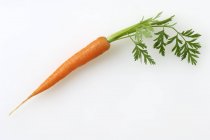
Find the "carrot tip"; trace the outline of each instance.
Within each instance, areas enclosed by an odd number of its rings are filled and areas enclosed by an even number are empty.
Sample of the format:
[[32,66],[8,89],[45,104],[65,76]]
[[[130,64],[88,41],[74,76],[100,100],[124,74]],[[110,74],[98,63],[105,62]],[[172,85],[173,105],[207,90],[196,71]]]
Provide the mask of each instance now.
[[23,101],[10,112],[9,115],[10,116],[21,106],[33,96],[30,96]]

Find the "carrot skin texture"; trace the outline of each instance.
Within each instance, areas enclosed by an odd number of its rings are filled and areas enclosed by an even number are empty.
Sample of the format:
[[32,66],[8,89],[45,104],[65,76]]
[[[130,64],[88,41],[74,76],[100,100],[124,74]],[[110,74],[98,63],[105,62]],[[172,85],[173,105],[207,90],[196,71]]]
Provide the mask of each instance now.
[[67,60],[50,75],[34,92],[26,99],[13,110],[10,114],[10,115],[16,110],[24,103],[32,97],[48,89],[61,80],[74,70],[90,61],[100,55],[106,51],[110,48],[110,44],[105,37],[99,37],[84,48],[82,49]]
[[46,90],[51,87],[59,81],[65,77],[74,70],[79,67],[90,61],[100,55],[106,51],[110,48],[110,44],[109,43],[105,37],[99,37],[84,48],[82,49],[67,60],[52,74],[34,91],[32,95],[34,96]]

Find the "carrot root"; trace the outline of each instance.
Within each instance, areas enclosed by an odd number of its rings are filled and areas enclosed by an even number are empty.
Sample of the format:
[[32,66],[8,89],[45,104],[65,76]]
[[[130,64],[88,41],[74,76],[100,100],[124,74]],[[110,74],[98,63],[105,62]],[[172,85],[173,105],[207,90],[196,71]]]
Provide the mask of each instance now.
[[84,48],[82,49],[67,60],[52,74],[33,92],[30,96],[23,101],[13,110],[9,113],[9,115],[13,114],[18,108],[32,97],[50,88],[51,87],[66,76],[77,68],[81,66],[95,58],[103,53],[109,49],[110,45],[110,44],[105,37],[99,37]]

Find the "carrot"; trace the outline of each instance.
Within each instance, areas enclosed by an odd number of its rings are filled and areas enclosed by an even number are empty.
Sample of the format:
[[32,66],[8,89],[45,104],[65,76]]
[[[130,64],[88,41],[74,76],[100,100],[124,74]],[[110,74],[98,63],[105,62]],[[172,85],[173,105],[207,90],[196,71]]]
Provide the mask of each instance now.
[[10,112],[10,115],[16,110],[23,104],[28,100],[38,94],[48,89],[65,77],[74,70],[79,67],[83,65],[91,60],[95,58],[106,51],[110,48],[110,44],[105,37],[99,37],[84,48],[75,54],[67,60],[53,73],[35,90],[32,94],[17,106],[14,110]]
[[[139,22],[133,25],[123,29],[117,32],[106,38],[104,37],[100,37],[91,43],[71,57],[66,61],[52,74],[27,98],[16,107],[10,114],[10,115],[16,110],[24,103],[36,95],[37,95],[51,87],[59,81],[65,77],[71,72],[77,68],[83,65],[106,51],[110,48],[110,43],[121,39],[130,38],[135,45],[135,46],[132,52],[135,60],[142,60],[145,64],[149,63],[151,64],[155,64],[155,62],[148,52],[147,47],[143,40],[145,38],[150,38],[156,36],[154,43],[153,47],[158,50],[161,55],[165,56],[165,48],[167,45],[175,42],[175,45],[172,50],[176,56],[181,57],[182,60],[187,58],[188,62],[192,64],[192,65],[196,65],[199,52],[198,50],[201,46],[197,40],[201,35],[195,32],[191,29],[186,31],[180,32],[174,27],[175,24],[171,22],[174,16],[168,18],[163,20],[158,20],[161,14],[160,12],[157,16],[143,20],[143,19]],[[166,33],[165,28],[175,31],[175,36],[170,36]],[[159,28],[159,32],[155,32],[154,28]]]

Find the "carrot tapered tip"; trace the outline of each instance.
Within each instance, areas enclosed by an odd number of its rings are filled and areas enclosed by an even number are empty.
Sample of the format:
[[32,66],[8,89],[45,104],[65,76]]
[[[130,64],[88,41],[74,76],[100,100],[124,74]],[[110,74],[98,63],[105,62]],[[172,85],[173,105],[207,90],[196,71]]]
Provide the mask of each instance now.
[[9,113],[9,117],[10,116],[21,106],[32,97],[34,97],[32,95],[28,97],[17,106]]

